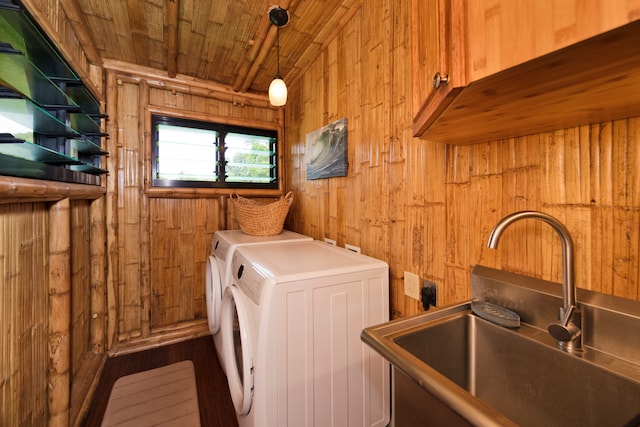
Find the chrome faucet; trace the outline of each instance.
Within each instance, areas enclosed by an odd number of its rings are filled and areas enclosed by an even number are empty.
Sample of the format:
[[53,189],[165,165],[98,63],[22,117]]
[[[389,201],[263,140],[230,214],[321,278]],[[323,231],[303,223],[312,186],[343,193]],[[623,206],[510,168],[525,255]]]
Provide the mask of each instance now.
[[487,244],[488,248],[496,249],[500,236],[509,225],[521,219],[532,218],[542,220],[551,226],[558,234],[562,242],[563,276],[562,286],[563,296],[563,306],[560,310],[559,321],[548,326],[548,331],[558,342],[559,347],[568,352],[582,352],[581,314],[576,302],[576,290],[574,281],[573,260],[573,245],[571,237],[565,226],[555,218],[545,213],[534,211],[523,211],[513,213],[505,217],[496,224],[491,233]]

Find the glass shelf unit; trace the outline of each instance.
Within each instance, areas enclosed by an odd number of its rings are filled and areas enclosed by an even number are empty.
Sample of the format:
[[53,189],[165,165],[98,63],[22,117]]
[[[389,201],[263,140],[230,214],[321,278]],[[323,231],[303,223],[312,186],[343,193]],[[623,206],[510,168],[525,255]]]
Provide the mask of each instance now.
[[69,97],[75,101],[83,112],[89,116],[97,119],[100,118],[106,118],[107,116],[102,113],[99,103],[94,98],[89,91],[84,85],[70,82],[66,82],[66,86],[65,91]]
[[78,139],[69,139],[70,146],[73,151],[80,153],[92,155],[106,155],[109,153],[96,144],[88,140]]
[[79,160],[62,154],[58,152],[36,144],[25,141],[21,142],[10,142],[0,143],[0,153],[11,156],[40,163],[44,163],[54,165],[79,165],[83,164]]
[[45,75],[36,67],[21,53],[8,53],[0,50],[0,84],[11,89],[47,109],[63,109],[73,111],[80,111],[80,107],[56,84]]
[[2,98],[2,92],[0,92],[0,114],[5,120],[2,124],[3,131],[16,135],[17,132],[30,132],[45,135],[51,137],[58,137],[79,138],[82,134],[67,125],[47,111],[27,99],[14,97],[10,98]]
[[29,176],[29,170],[33,171],[32,178],[99,184],[99,180],[82,178],[85,174],[97,176],[109,173],[101,165],[102,157],[109,153],[101,147],[103,139],[109,135],[102,131],[103,121],[108,118],[103,112],[100,104],[71,68],[25,9],[10,0],[0,0],[0,175]]
[[68,168],[74,171],[82,172],[94,175],[100,175],[108,173],[108,171],[104,169],[92,165],[86,164],[82,164],[78,165],[72,165]]
[[13,176],[49,180],[95,185],[100,185],[100,177],[96,174],[92,174],[84,172],[80,172],[70,169],[75,166],[68,166],[68,168],[63,168],[57,165],[52,165],[45,163],[40,163],[2,154],[0,152],[0,170],[3,174]]
[[26,12],[21,8],[6,0],[0,0],[0,39],[25,55],[28,60],[46,76],[71,79],[81,82],[78,77],[69,66]]

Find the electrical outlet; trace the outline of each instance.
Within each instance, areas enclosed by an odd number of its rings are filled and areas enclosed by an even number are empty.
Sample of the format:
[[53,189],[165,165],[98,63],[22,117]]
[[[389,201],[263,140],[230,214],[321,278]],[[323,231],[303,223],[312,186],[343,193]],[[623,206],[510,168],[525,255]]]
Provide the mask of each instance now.
[[423,286],[421,290],[421,299],[424,310],[428,310],[430,306],[437,307],[437,284],[425,279],[423,282]]
[[419,301],[421,299],[420,292],[420,280],[418,275],[404,271],[404,289],[405,295],[410,297]]

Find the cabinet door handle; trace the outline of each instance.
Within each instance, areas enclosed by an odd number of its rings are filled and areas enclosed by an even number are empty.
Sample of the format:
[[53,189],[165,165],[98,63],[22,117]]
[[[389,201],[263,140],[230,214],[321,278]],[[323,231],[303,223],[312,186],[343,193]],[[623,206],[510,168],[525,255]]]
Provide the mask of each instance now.
[[449,82],[449,78],[448,74],[442,75],[438,72],[434,75],[433,81],[433,85],[435,89],[439,88],[441,84],[446,84]]

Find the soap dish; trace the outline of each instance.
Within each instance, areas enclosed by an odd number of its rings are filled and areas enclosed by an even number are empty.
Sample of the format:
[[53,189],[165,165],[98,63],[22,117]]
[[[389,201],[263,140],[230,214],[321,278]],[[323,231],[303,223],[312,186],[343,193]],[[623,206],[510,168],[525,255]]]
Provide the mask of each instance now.
[[520,325],[520,318],[518,314],[512,311],[498,305],[484,301],[473,301],[471,304],[471,310],[480,317],[491,322],[507,328],[518,328]]

